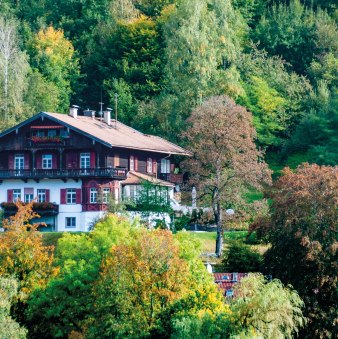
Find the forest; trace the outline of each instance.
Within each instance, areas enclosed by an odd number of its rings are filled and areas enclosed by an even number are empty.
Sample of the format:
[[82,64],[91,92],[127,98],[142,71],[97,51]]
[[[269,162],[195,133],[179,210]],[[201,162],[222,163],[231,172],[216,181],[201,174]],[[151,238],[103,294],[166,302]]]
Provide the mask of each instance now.
[[184,146],[185,141],[181,134],[193,109],[212,96],[227,95],[252,112],[254,125],[257,131],[257,146],[266,152],[266,157],[271,167],[277,169],[288,163],[292,168],[305,161],[326,165],[337,165],[338,157],[337,71],[338,67],[337,11],[335,0],[232,0],[102,0],[12,1],[2,0],[0,22],[0,99],[1,131],[41,111],[67,112],[71,104],[99,111],[99,102],[114,108],[114,96],[118,94],[118,119],[144,132],[163,136]]

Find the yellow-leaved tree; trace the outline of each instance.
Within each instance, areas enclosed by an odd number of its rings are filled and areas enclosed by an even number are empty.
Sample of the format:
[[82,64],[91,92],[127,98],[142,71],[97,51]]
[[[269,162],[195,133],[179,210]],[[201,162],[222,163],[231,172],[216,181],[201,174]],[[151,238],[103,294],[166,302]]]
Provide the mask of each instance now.
[[64,112],[67,110],[70,104],[70,96],[72,93],[77,79],[79,75],[79,70],[78,59],[76,58],[74,48],[71,42],[64,36],[64,32],[50,26],[47,28],[39,31],[32,40],[30,48],[32,66],[39,70],[39,71],[47,81],[53,84],[57,89],[57,101],[58,103],[54,110]]
[[57,268],[53,267],[53,246],[44,246],[42,240],[42,235],[37,229],[40,224],[30,224],[31,219],[39,217],[33,210],[33,202],[25,204],[19,201],[16,204],[18,211],[15,215],[3,221],[3,227],[6,231],[1,235],[0,250],[0,276],[11,277],[16,278],[19,283],[19,292],[18,299],[24,302],[32,291],[37,287],[45,286],[49,278],[57,274]]

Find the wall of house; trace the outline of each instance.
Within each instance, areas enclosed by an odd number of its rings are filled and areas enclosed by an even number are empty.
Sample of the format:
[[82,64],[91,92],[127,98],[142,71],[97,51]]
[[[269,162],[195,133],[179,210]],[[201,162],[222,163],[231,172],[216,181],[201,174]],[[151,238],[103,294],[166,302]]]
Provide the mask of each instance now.
[[[53,180],[41,180],[38,183],[32,179],[25,182],[21,180],[5,180],[0,186],[0,202],[7,202],[7,194],[8,190],[19,189],[21,190],[21,196],[24,200],[24,188],[34,188],[34,197],[36,197],[38,189],[50,189],[50,197],[49,202],[59,205],[59,213],[56,218],[56,231],[88,231],[93,221],[96,220],[104,214],[104,211],[86,212],[82,212],[82,203],[77,204],[61,204],[61,189],[82,189],[82,181],[80,180],[76,181],[71,179],[66,182],[57,179]],[[76,227],[66,228],[66,217],[76,217]]]

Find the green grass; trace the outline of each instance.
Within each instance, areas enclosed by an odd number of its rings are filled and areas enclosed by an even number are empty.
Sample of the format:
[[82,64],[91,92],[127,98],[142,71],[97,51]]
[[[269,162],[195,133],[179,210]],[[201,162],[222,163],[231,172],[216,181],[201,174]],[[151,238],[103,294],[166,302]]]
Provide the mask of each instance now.
[[201,241],[202,245],[202,253],[211,253],[215,251],[216,233],[217,232],[189,232],[192,236],[197,238]]
[[[267,245],[259,244],[257,242],[256,235],[254,234],[251,235],[248,240],[246,238],[249,231],[231,231],[227,232],[224,232],[224,245],[226,248],[227,241],[236,240],[245,242],[248,245],[262,254],[266,251],[268,247]],[[201,241],[202,245],[202,253],[214,253],[215,249],[216,236],[216,232],[188,232],[193,236],[197,238]]]

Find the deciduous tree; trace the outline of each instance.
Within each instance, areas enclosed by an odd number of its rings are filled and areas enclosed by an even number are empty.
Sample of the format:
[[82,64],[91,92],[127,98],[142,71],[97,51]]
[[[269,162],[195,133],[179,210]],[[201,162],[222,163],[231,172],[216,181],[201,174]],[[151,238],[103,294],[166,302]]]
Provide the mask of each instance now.
[[305,319],[303,316],[302,311],[304,304],[297,292],[288,287],[284,287],[280,281],[275,279],[269,282],[260,274],[250,274],[249,276],[241,280],[239,284],[235,287],[236,298],[232,301],[231,308],[235,320],[233,324],[233,331],[240,338],[250,337],[281,338],[293,338],[296,333],[305,325]]
[[121,244],[113,247],[110,254],[103,263],[101,276],[95,291],[96,301],[95,323],[92,329],[96,334],[104,333],[108,336],[125,336],[132,335],[138,337],[149,335],[156,327],[159,316],[164,311],[175,301],[189,292],[187,281],[188,269],[187,263],[178,256],[179,247],[174,244],[172,235],[169,231],[157,230],[150,232],[143,230],[135,243],[128,245]]
[[78,61],[75,55],[73,45],[64,35],[64,31],[55,29],[51,26],[50,26],[44,30],[40,30],[34,37],[31,42],[30,51],[33,67],[38,69],[48,82],[54,84],[58,91],[57,96],[59,104],[53,109],[60,112],[66,112],[70,104],[70,99],[73,89],[73,87],[77,79],[79,70]]
[[194,156],[186,161],[186,167],[190,172],[190,183],[196,186],[201,196],[206,196],[213,209],[217,228],[216,252],[219,256],[222,251],[223,217],[224,209],[228,208],[241,201],[243,192],[250,186],[260,187],[263,182],[269,183],[271,179],[269,170],[264,162],[262,153],[257,150],[254,142],[255,130],[252,124],[252,115],[244,108],[238,105],[227,96],[211,97],[193,111],[188,121],[192,125],[184,134],[187,140],[188,146]]
[[267,251],[265,259],[268,272],[282,281],[293,285],[305,302],[306,308],[305,314],[310,320],[304,336],[311,337],[330,337],[334,332],[338,297],[337,292],[337,247],[338,207],[338,168],[304,164],[293,173],[288,167],[283,172],[283,176],[277,181],[271,194],[272,199],[270,227],[268,229],[268,238],[272,247]]
[[0,337],[3,339],[22,339],[26,338],[27,331],[23,328],[14,320],[10,316],[10,311],[11,305],[13,301],[17,295],[18,284],[16,280],[12,278],[6,278],[0,277]]
[[30,224],[29,222],[34,218],[39,216],[32,211],[33,202],[25,205],[20,202],[15,203],[19,211],[13,216],[3,221],[3,227],[6,231],[1,238],[0,247],[0,275],[5,276],[13,276],[19,281],[19,299],[25,301],[31,292],[35,289],[46,285],[47,281],[57,273],[57,269],[53,265],[53,248],[43,246],[42,239],[42,235],[37,229],[40,224]]
[[26,54],[19,49],[17,32],[18,26],[17,20],[0,16],[0,71],[1,75],[0,80],[0,113],[3,119],[7,121],[10,118],[16,119],[23,111],[23,95],[26,88],[26,82],[25,80],[29,67]]

